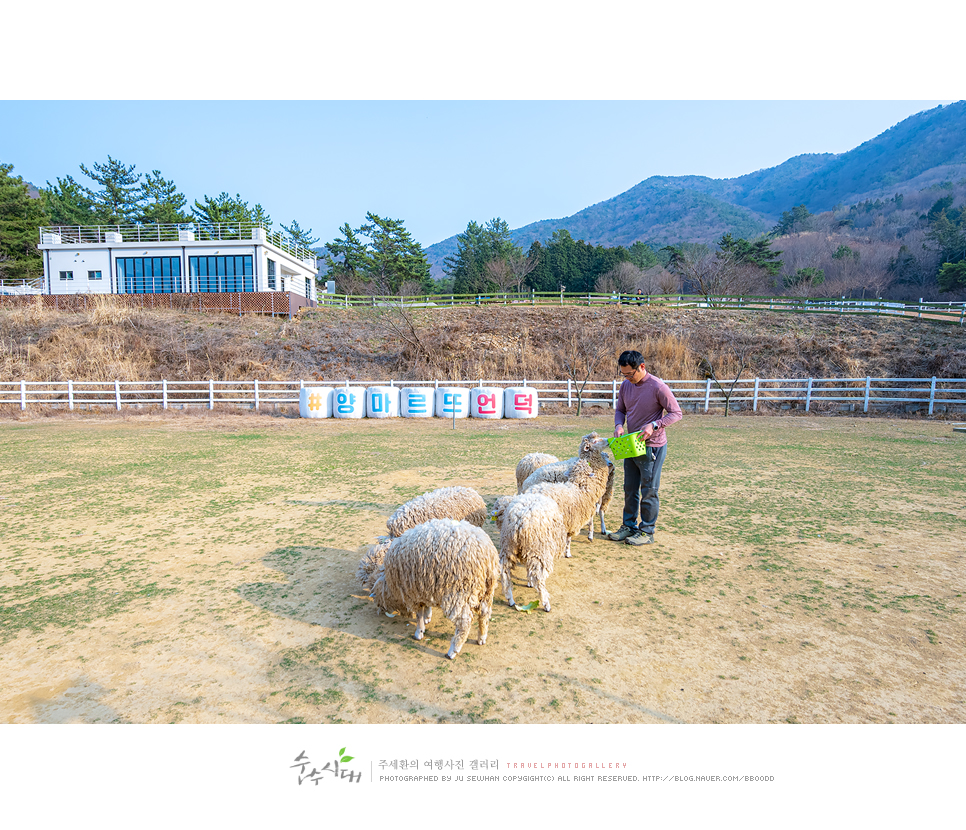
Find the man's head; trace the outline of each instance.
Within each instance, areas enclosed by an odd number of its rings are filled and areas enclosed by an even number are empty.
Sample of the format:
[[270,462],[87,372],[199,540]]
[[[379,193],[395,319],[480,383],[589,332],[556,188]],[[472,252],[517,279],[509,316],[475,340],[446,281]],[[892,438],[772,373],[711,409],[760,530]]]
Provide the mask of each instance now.
[[625,378],[635,383],[640,382],[646,375],[643,356],[640,352],[633,350],[622,352],[618,359],[619,369],[620,374]]

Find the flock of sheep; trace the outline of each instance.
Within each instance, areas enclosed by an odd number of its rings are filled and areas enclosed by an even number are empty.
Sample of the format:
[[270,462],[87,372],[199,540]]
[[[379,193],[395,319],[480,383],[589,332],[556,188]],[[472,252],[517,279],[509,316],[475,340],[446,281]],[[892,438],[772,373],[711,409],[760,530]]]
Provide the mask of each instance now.
[[[388,535],[367,548],[358,566],[357,578],[381,614],[416,619],[415,639],[421,640],[435,605],[456,625],[447,656],[454,660],[469,635],[474,613],[478,615],[478,644],[485,645],[496,587],[499,580],[508,604],[514,606],[510,569],[519,564],[527,570],[528,586],[537,588],[544,611],[552,609],[546,584],[558,557],[570,557],[570,541],[589,522],[589,539],[593,541],[594,517],[599,516],[602,534],[606,533],[604,515],[613,494],[615,468],[606,454],[608,440],[593,433],[581,437],[576,457],[562,461],[545,453],[530,453],[516,465],[517,494],[498,497],[490,509],[474,489],[460,486],[448,487],[425,493],[399,507],[387,521]],[[500,535],[499,552],[482,527],[489,520],[496,522]]]

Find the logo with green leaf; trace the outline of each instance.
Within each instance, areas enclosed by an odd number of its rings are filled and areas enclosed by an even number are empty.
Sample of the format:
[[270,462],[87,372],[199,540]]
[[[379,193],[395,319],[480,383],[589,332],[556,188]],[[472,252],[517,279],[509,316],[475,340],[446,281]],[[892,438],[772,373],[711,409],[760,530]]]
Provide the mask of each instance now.
[[339,751],[339,762],[343,764],[347,763],[353,760],[354,756],[345,755],[346,747],[341,748]]

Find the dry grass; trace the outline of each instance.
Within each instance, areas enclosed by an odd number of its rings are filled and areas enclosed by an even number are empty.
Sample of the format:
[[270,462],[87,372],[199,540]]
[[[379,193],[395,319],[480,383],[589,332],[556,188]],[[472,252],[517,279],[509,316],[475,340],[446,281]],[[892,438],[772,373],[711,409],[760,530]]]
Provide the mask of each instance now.
[[[966,377],[966,333],[958,327],[923,321],[703,310],[662,310],[624,306],[603,308],[505,307],[394,310],[321,308],[294,319],[254,316],[208,315],[127,307],[103,297],[89,311],[76,313],[45,310],[36,303],[0,309],[0,380],[31,380],[262,379],[351,380],[567,378],[560,355],[571,331],[605,331],[615,359],[622,350],[635,347],[645,355],[649,370],[661,377],[685,379],[702,377],[702,359],[710,360],[720,378],[732,377],[737,370],[737,353],[747,352],[751,359],[744,376],[775,377]],[[612,379],[614,361],[604,360],[592,380]]]

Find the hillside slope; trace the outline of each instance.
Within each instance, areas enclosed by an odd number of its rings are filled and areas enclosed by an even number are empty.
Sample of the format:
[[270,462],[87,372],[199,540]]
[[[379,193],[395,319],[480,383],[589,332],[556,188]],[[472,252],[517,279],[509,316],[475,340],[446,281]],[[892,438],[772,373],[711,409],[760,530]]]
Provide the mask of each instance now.
[[777,377],[966,377],[966,332],[959,327],[911,320],[697,310],[661,310],[632,306],[600,308],[497,307],[418,310],[404,319],[394,311],[319,309],[294,320],[100,308],[88,313],[38,312],[32,309],[0,309],[0,380],[136,380],[159,379],[369,380],[566,379],[561,357],[573,339],[588,341],[601,331],[607,357],[592,377],[604,381],[615,377],[615,356],[628,347],[643,351],[654,374],[673,379],[703,378],[702,359],[708,359],[723,378],[733,371],[736,349],[748,349],[752,361],[744,376]]

